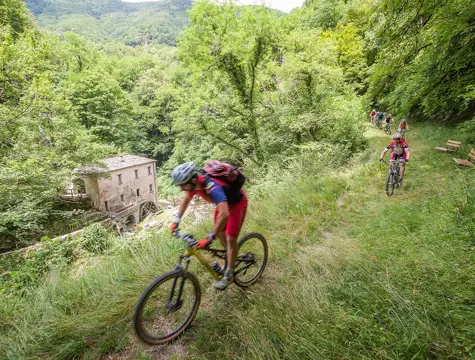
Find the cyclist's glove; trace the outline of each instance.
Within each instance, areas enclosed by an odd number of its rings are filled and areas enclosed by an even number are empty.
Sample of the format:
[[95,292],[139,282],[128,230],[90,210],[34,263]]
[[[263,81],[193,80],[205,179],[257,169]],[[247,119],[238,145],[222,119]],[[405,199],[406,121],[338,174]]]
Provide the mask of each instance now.
[[385,159],[381,158],[380,157],[379,162],[384,162],[384,160]]
[[173,222],[170,226],[170,231],[173,236],[174,234],[174,232],[178,229],[179,223],[180,222],[176,223],[178,222]]
[[173,236],[174,234],[174,232],[178,229],[182,214],[180,213],[178,213],[173,221],[173,222],[170,226],[170,231]]
[[210,246],[214,239],[215,239],[215,235],[211,233],[207,237],[198,241],[195,246],[196,249],[205,249],[209,246]]

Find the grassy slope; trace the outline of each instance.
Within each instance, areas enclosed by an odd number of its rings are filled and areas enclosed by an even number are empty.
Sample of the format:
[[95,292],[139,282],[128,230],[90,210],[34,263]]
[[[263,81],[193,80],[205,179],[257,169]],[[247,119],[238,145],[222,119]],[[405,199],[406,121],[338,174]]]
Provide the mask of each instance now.
[[[135,340],[130,327],[130,319],[137,297],[155,275],[172,268],[180,246],[166,237],[151,236],[135,243],[123,243],[115,256],[85,259],[68,274],[51,273],[44,285],[24,299],[8,298],[0,304],[0,358],[72,358],[81,354],[86,358],[95,358],[100,354],[110,353],[104,358],[171,358],[236,359],[421,358],[460,358],[474,356],[475,323],[474,288],[475,179],[473,170],[458,168],[448,154],[439,153],[432,149],[452,136],[447,131],[433,126],[409,132],[409,142],[414,153],[408,169],[405,188],[388,199],[383,190],[386,167],[376,162],[380,152],[389,139],[374,129],[369,129],[370,148],[343,173],[317,173],[314,179],[284,173],[282,181],[267,187],[268,197],[253,203],[245,229],[263,232],[269,240],[271,256],[263,281],[246,292],[232,286],[227,292],[217,293],[212,289],[209,277],[196,267],[202,285],[203,302],[193,328],[172,347],[146,347]],[[199,230],[205,234],[207,225]]]

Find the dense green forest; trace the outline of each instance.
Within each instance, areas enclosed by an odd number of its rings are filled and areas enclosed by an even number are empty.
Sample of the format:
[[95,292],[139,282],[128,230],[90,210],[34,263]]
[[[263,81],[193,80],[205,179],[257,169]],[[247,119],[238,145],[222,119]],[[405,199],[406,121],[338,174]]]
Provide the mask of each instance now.
[[188,21],[186,10],[191,8],[191,0],[167,0],[156,2],[132,3],[126,3],[119,0],[83,0],[79,1],[69,0],[25,0],[26,4],[36,18],[41,27],[58,34],[63,34],[70,31],[80,35],[91,41],[116,40],[132,46],[151,44],[157,44],[176,45],[176,39],[181,32],[182,28]]
[[[388,109],[397,117],[405,117],[413,121],[462,122],[468,140],[474,141],[474,9],[468,1],[413,2],[357,0],[351,1],[307,1],[304,6],[287,15],[261,7],[218,6],[208,1],[195,2],[189,14],[190,22],[178,39],[177,47],[151,46],[132,47],[115,42],[92,43],[71,31],[59,37],[41,30],[21,1],[5,0],[0,7],[2,72],[0,81],[1,151],[2,165],[0,237],[5,248],[38,240],[44,234],[52,235],[43,228],[52,218],[71,214],[60,206],[58,199],[74,167],[120,152],[129,152],[155,158],[165,174],[179,161],[194,160],[199,163],[210,157],[219,157],[256,170],[256,177],[263,177],[268,169],[304,157],[311,152],[342,154],[357,151],[363,142],[361,122],[370,106]],[[109,1],[70,2],[66,1],[28,2],[36,14],[88,14],[99,17],[115,8],[133,12],[140,5]],[[163,7],[186,10],[186,2],[161,2],[150,7]],[[162,176],[161,189],[167,189],[168,181]],[[118,22],[133,32],[134,26]]]
[[[29,359],[113,358],[117,353],[129,358],[228,358],[259,359],[424,358],[465,359],[475,357],[474,281],[475,183],[472,169],[460,170],[447,154],[437,154],[433,148],[451,138],[463,142],[461,157],[475,144],[475,7],[472,0],[308,0],[289,14],[259,6],[236,6],[231,0],[219,5],[210,0],[175,0],[131,5],[117,0],[40,0],[34,1],[0,0],[0,250],[5,251],[41,241],[42,246],[23,257],[18,253],[0,264],[0,358]],[[77,167],[101,162],[106,156],[131,153],[157,160],[159,195],[177,194],[169,179],[171,168],[184,161],[226,160],[244,169],[251,206],[245,229],[265,233],[272,253],[263,283],[245,293],[233,289],[223,294],[203,292],[204,303],[193,330],[171,348],[151,350],[138,343],[130,330],[131,313],[139,295],[155,276],[173,268],[180,246],[161,231],[142,232],[131,240],[114,236],[95,223],[76,238],[61,242],[49,240],[74,224],[77,210],[60,200]],[[386,167],[374,161],[390,139],[366,123],[372,108],[392,113],[396,121],[406,117],[411,125],[409,141],[414,154],[408,166],[405,188],[390,200],[381,190]],[[208,222],[189,231],[206,234]]]

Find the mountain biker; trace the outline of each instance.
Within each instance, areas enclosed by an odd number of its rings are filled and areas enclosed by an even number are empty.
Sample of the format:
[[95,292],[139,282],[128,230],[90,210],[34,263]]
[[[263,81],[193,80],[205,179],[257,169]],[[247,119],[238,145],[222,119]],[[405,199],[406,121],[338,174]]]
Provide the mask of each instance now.
[[376,109],[373,109],[370,114],[370,118],[369,122],[374,124],[374,119],[376,115],[377,114]]
[[383,119],[384,119],[384,115],[385,116],[383,112],[379,112],[377,115],[377,123],[378,127],[380,127]]
[[405,139],[405,132],[409,130],[408,126],[407,121],[406,119],[402,119],[401,122],[398,127],[398,132],[401,133],[403,139]]
[[392,136],[393,141],[385,148],[381,154],[379,162],[382,162],[385,155],[391,148],[392,151],[390,157],[390,163],[399,160],[400,166],[400,185],[402,185],[403,180],[404,176],[405,168],[404,164],[410,160],[411,154],[408,144],[402,139],[401,134],[397,133]]
[[208,202],[216,204],[216,208],[214,214],[214,225],[212,230],[207,237],[198,241],[195,247],[198,249],[203,249],[208,247],[217,236],[224,248],[227,248],[227,267],[221,280],[213,285],[217,290],[224,290],[229,284],[233,282],[235,264],[237,260],[238,247],[237,242],[238,236],[245,218],[248,202],[246,194],[243,190],[234,188],[222,180],[206,176],[199,175],[194,163],[189,162],[177,166],[173,171],[171,176],[174,184],[180,187],[182,191],[186,191],[185,195],[181,201],[179,211],[170,227],[172,234],[177,229],[182,217],[194,195],[198,195]]
[[391,114],[389,114],[385,117],[384,121],[385,119],[385,131],[389,132],[390,134],[390,125],[393,121],[392,122],[393,118]]

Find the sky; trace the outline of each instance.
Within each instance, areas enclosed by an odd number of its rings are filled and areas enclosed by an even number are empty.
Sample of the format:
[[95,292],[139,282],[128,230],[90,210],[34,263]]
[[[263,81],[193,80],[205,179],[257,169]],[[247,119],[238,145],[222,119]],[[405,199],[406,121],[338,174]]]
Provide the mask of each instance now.
[[[305,0],[236,0],[238,4],[245,5],[255,4],[260,5],[265,5],[268,7],[280,10],[286,12],[290,12],[293,8],[302,6]],[[162,1],[160,0],[121,0],[127,2],[135,2],[156,1]]]

